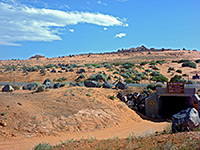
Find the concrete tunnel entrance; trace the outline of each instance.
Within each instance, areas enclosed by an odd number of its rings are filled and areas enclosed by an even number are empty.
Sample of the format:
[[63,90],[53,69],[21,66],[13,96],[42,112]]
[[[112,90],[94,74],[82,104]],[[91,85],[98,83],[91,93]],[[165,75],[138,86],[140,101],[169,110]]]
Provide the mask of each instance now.
[[184,93],[178,94],[168,94],[166,88],[157,88],[155,93],[147,98],[145,100],[145,110],[146,116],[151,118],[168,119],[166,118],[171,119],[172,115],[176,114],[177,113],[190,107],[194,107],[196,104],[196,107],[195,107],[200,113],[200,99],[196,93],[196,89],[194,88],[186,88],[184,89]]
[[190,97],[188,96],[162,96],[159,98],[160,104],[160,114],[163,118],[167,118],[171,119],[172,116],[177,113],[181,111],[182,110],[184,110],[191,106],[188,102],[190,101]]

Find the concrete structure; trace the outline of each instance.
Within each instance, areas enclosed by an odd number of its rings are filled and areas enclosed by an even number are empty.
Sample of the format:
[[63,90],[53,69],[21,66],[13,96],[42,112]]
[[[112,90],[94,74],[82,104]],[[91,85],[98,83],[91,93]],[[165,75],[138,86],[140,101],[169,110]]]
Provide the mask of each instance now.
[[161,118],[159,119],[167,118],[171,118],[173,114],[175,114],[182,110],[186,109],[189,107],[195,107],[200,113],[200,99],[196,93],[196,89],[194,88],[185,88],[184,90],[184,94],[168,94],[166,88],[157,88],[156,91],[156,93],[152,95],[145,99],[145,108],[146,116],[153,118]]

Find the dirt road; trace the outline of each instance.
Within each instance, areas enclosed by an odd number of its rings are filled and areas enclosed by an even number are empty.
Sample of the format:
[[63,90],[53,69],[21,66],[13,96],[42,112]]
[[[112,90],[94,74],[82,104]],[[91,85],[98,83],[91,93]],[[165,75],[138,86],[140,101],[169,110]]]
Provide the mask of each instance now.
[[128,135],[133,134],[139,136],[149,134],[154,132],[163,130],[169,124],[165,122],[161,123],[155,123],[148,121],[143,121],[138,123],[132,122],[127,123],[123,123],[117,126],[100,130],[97,130],[93,132],[84,132],[66,133],[60,134],[57,136],[46,136],[42,137],[24,138],[12,138],[14,139],[4,141],[0,141],[0,150],[29,150],[39,143],[49,143],[53,145],[59,144],[62,141],[66,141],[73,138],[73,139],[77,139],[86,138],[86,139],[90,138],[103,139],[112,138],[116,136],[120,138],[124,138],[130,136]]

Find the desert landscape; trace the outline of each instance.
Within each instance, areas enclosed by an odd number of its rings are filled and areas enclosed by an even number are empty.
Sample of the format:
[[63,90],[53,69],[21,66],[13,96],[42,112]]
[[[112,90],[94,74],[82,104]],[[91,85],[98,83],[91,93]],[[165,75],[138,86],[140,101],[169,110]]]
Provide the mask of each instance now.
[[[118,93],[128,94],[148,92],[148,96],[154,93],[158,82],[166,83],[170,81],[196,85],[200,84],[200,80],[192,76],[200,75],[200,51],[182,49],[182,50],[146,48],[144,45],[140,47],[120,50],[115,52],[103,53],[94,53],[64,56],[49,58],[40,55],[36,55],[26,60],[13,59],[0,61],[0,84],[2,91],[0,91],[0,149],[4,150],[17,149],[15,150],[30,149],[132,149],[200,149],[200,139],[199,128],[196,132],[171,133],[171,118],[162,120],[147,118],[138,103],[135,109],[132,109],[118,97]],[[11,86],[6,89],[2,88],[7,84]],[[131,85],[123,88],[124,85]],[[123,84],[119,86],[119,82]]]

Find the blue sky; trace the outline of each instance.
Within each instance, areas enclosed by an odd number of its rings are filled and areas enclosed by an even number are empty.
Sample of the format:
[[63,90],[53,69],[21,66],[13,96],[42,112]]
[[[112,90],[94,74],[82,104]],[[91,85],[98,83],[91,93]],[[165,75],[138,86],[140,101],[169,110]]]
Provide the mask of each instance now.
[[26,59],[36,54],[40,54],[49,57],[65,56],[71,54],[79,54],[92,52],[94,53],[114,51],[123,48],[129,48],[144,45],[150,48],[167,48],[180,49],[184,48],[193,50],[194,49],[200,50],[200,1],[198,0],[140,0],[61,0],[57,1],[53,0],[0,0],[0,60],[16,58],[17,59]]

